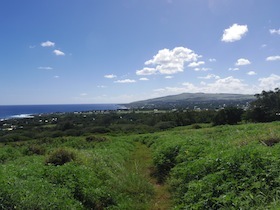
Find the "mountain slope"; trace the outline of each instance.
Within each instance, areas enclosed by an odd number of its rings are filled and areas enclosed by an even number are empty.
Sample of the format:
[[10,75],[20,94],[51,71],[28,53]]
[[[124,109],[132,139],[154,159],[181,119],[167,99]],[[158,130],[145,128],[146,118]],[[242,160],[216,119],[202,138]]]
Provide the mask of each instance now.
[[254,95],[233,94],[229,94],[219,93],[215,94],[207,93],[181,93],[183,94],[173,95],[140,101],[139,101],[126,104],[126,107],[131,108],[140,108],[144,109],[159,108],[190,108],[190,109],[199,107],[200,108],[209,108],[207,109],[217,108],[225,105],[230,106],[244,106],[255,99]]

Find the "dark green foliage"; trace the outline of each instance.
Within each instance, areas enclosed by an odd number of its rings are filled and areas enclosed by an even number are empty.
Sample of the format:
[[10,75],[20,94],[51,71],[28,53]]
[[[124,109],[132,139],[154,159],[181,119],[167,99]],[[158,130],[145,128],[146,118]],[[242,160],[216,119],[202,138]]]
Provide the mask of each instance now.
[[22,156],[21,152],[16,148],[11,146],[4,146],[2,149],[0,146],[0,163],[4,163],[4,162],[16,159]]
[[251,108],[248,112],[246,116],[247,121],[260,122],[267,122],[271,121],[280,120],[280,89],[276,88],[274,91],[264,91],[263,90],[261,94],[256,94],[255,96],[257,99],[255,101],[250,104]]
[[178,154],[179,150],[179,146],[175,144],[169,144],[164,144],[159,147],[155,150],[153,161],[154,161],[155,169],[154,175],[157,177],[159,183],[160,183],[164,182],[166,178],[169,174],[170,170],[176,165],[176,158]]
[[173,128],[175,127],[175,123],[171,121],[167,121],[165,122],[158,122],[155,126],[156,129],[160,130],[164,130],[168,129]]
[[191,126],[193,127],[191,128],[196,129],[201,129],[202,128],[199,124],[195,124]]
[[43,146],[35,144],[32,144],[28,146],[27,147],[24,153],[27,155],[34,155],[32,154],[40,155],[44,155],[46,151],[46,150]]
[[89,142],[104,142],[108,140],[106,137],[98,136],[91,135],[91,136],[86,137],[86,141]]
[[48,164],[58,165],[62,165],[68,162],[70,162],[76,159],[76,154],[71,150],[63,148],[60,148],[54,151],[46,158],[45,163]]
[[243,110],[238,108],[233,107],[229,107],[218,111],[216,115],[213,119],[213,125],[223,125],[228,124],[232,125],[236,124],[241,121],[241,117],[243,113]]
[[90,131],[92,133],[97,133],[102,134],[111,132],[109,131],[111,130],[107,128],[102,126],[95,126],[91,128]]

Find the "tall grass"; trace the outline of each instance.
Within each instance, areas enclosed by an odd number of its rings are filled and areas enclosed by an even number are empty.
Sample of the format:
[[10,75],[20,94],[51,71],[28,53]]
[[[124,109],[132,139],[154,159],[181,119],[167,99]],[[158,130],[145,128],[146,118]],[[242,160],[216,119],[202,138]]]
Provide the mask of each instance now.
[[263,124],[248,124],[233,126],[219,126],[219,127],[196,129],[192,127],[178,128],[170,131],[154,134],[157,138],[149,137],[145,134],[137,139],[151,146],[153,150],[154,162],[157,172],[159,181],[166,181],[170,184],[173,197],[176,204],[176,209],[257,209],[280,208],[279,202],[280,194],[280,146],[279,141],[274,141],[273,145],[266,145],[261,142],[266,142],[270,139],[280,139],[279,122]]

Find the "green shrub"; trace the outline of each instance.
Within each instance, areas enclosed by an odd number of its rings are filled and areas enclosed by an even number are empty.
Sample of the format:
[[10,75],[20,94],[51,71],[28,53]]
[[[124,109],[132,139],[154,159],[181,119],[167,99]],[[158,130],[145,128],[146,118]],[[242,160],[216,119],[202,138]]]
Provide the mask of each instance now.
[[89,142],[103,142],[108,140],[106,137],[98,136],[91,135],[91,136],[86,137],[86,141]]
[[111,130],[107,128],[102,126],[94,126],[96,127],[92,127],[90,130],[90,132],[94,133],[98,133],[102,134],[105,133],[109,133],[110,131]]
[[16,159],[22,156],[22,155],[19,149],[9,146],[4,146],[2,149],[0,146],[0,163],[3,163],[7,161]]
[[153,159],[156,171],[155,170],[154,174],[157,178],[160,183],[164,182],[170,171],[176,164],[176,158],[178,154],[180,147],[177,145],[170,144],[166,144],[157,148],[154,154],[154,155]]
[[32,154],[40,155],[44,155],[46,151],[46,150],[43,146],[34,144],[27,146],[26,150],[23,152],[27,155],[34,155]]
[[175,127],[175,123],[172,121],[166,121],[166,122],[164,121],[162,122],[158,122],[154,127],[159,130],[166,130],[172,128],[174,128]]
[[71,150],[63,148],[59,148],[53,152],[46,158],[45,163],[48,164],[58,165],[62,165],[68,162],[70,162],[76,159],[76,153]]
[[190,127],[192,127],[192,129],[201,129],[202,127],[198,124],[194,124]]

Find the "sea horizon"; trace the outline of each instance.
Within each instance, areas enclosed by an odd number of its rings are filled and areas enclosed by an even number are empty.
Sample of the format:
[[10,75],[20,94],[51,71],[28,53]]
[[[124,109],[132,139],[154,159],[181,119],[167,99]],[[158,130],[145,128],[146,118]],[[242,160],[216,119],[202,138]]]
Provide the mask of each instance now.
[[117,104],[110,103],[106,104],[100,104],[102,103],[98,104],[51,104],[19,105],[0,105],[0,119],[3,120],[13,118],[23,118],[28,117],[34,115],[44,114],[59,113],[83,112],[90,111],[94,111],[115,110],[124,108],[124,106]]

